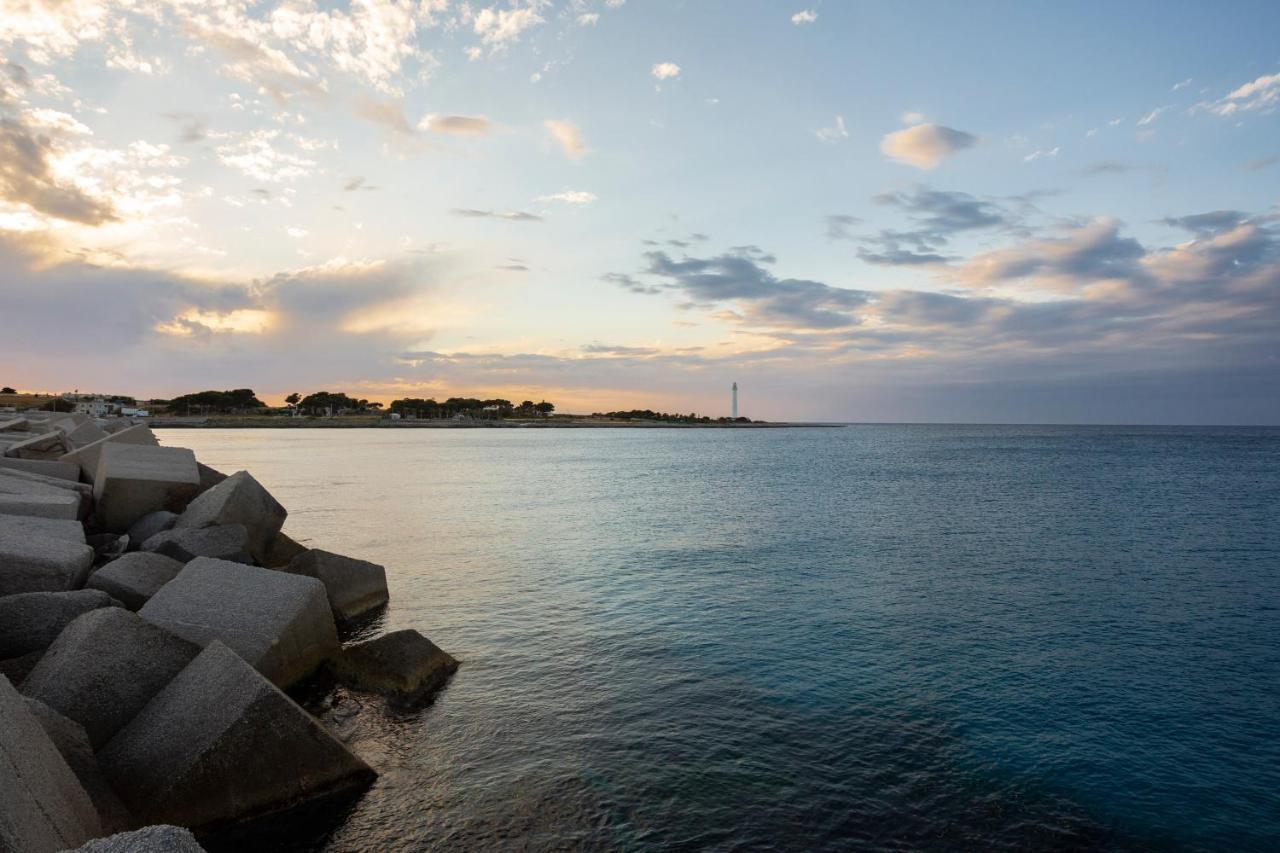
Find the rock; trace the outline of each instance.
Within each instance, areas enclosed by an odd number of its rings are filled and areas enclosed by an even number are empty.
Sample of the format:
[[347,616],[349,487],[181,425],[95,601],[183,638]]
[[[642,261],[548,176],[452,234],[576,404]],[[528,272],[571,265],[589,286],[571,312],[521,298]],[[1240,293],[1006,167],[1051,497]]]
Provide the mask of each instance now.
[[30,537],[59,539],[77,544],[86,544],[86,538],[83,525],[76,521],[49,519],[28,516],[0,515],[0,535],[7,533],[16,533]]
[[129,832],[119,833],[106,838],[95,839],[67,853],[206,853],[188,829],[169,825],[155,825]]
[[145,619],[203,647],[217,638],[274,683],[285,688],[311,673],[323,659],[339,650],[336,631],[323,584],[315,579],[204,557],[191,561],[175,578],[159,590],[138,612]]
[[376,774],[305,712],[222,643],[214,641],[162,691],[98,755],[109,780],[130,809],[141,819],[199,828],[286,808],[318,796],[367,785]]
[[127,551],[130,541],[127,534],[102,533],[86,537],[86,543],[95,550],[95,563],[101,563],[116,559]]
[[185,563],[202,556],[242,563],[251,563],[252,559],[248,554],[248,532],[242,524],[226,524],[203,528],[172,529],[158,533],[141,544],[142,551],[162,554]]
[[69,430],[63,429],[65,436],[65,441],[68,451],[83,447],[108,437],[108,433],[91,421],[89,421],[73,427]]
[[29,475],[19,472],[0,471],[0,494],[64,496],[73,493],[68,487],[72,484],[65,483],[61,486],[50,485],[34,479],[28,479]]
[[247,471],[239,471],[193,499],[175,524],[175,529],[196,528],[237,523],[245,526],[249,536],[249,552],[260,565],[264,561],[273,537],[280,531],[288,512]]
[[41,459],[56,458],[60,456],[66,451],[65,438],[61,432],[56,430],[42,433],[7,446],[4,455],[12,457],[31,459]]
[[310,549],[295,558],[281,571],[317,578],[324,584],[335,619],[350,620],[385,605],[389,598],[384,566],[318,549]]
[[16,686],[20,686],[30,672],[35,666],[43,655],[43,649],[20,656],[6,659],[0,659],[0,674],[6,677]]
[[414,629],[405,629],[388,634],[373,640],[349,646],[326,664],[338,680],[354,689],[383,694],[408,703],[418,704],[429,700],[458,668],[458,662]]
[[281,531],[273,537],[262,562],[263,566],[270,568],[281,568],[288,565],[290,561],[307,550],[306,548]]
[[115,832],[126,829],[133,824],[133,819],[105,779],[94,755],[93,748],[83,727],[39,701],[28,697],[24,700],[27,708],[37,720],[75,775],[90,798],[101,821],[104,832]]
[[97,522],[105,531],[124,532],[144,515],[157,510],[181,511],[196,493],[199,481],[194,454],[190,449],[113,443],[103,445],[94,483],[94,495]]
[[0,677],[0,851],[19,853],[53,853],[82,844],[102,832],[101,823],[91,799],[17,691],[7,679]]
[[0,597],[0,658],[12,658],[35,652],[42,652],[54,642],[65,627],[82,615],[96,609],[118,607],[118,603],[107,594],[99,590],[77,590],[66,592],[36,592]]
[[54,519],[73,520],[79,519],[82,507],[82,500],[79,495],[68,493],[64,495],[24,495],[0,493],[0,514],[29,516]]
[[100,748],[133,717],[200,652],[200,647],[151,624],[123,608],[103,608],[80,616],[63,630],[22,684],[23,694],[41,701],[83,726],[95,750]]
[[9,596],[23,593],[54,592],[78,589],[84,585],[94,561],[94,550],[87,545],[19,530],[0,528],[0,596]]
[[137,548],[148,539],[156,534],[172,528],[178,517],[176,513],[160,510],[143,516],[129,528],[128,532],[132,547]]
[[226,475],[202,463],[198,463],[198,467],[200,475],[200,493],[202,494],[209,489],[228,478]]
[[86,584],[88,588],[100,590],[120,601],[128,610],[137,611],[163,586],[175,577],[184,568],[182,562],[158,553],[134,552],[124,555],[108,563],[90,576]]
[[12,470],[25,471],[75,482],[80,482],[80,466],[72,462],[67,462],[60,460],[33,460],[12,458],[0,456],[0,470]]
[[[52,488],[81,494],[87,497],[92,497],[92,485],[29,471],[6,468],[0,468],[0,476],[16,486],[18,480],[41,485],[40,493],[49,494],[59,494],[48,490]],[[17,460],[30,462],[40,460]]]
[[78,464],[81,470],[81,479],[91,483],[96,481],[97,468],[104,448],[111,444],[130,444],[140,446],[157,446],[158,442],[149,428],[144,425],[136,425],[110,434],[103,439],[70,451],[61,457],[61,461]]
[[5,419],[0,419],[0,432],[19,430],[26,430],[30,423],[26,418],[16,417],[9,417]]

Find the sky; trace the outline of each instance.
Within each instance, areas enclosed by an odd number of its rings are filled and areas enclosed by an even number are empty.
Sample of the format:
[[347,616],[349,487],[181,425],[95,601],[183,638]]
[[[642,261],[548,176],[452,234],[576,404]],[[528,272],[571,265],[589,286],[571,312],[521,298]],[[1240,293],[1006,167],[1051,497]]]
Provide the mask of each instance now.
[[547,399],[572,413],[638,408],[727,416],[735,380],[745,415],[776,420],[1070,423],[1280,424],[1280,3],[971,3],[600,0],[245,2],[238,0],[0,0],[0,383],[31,391],[89,390],[148,398],[208,388],[252,388],[273,404],[291,392],[337,391],[384,402],[400,396]]

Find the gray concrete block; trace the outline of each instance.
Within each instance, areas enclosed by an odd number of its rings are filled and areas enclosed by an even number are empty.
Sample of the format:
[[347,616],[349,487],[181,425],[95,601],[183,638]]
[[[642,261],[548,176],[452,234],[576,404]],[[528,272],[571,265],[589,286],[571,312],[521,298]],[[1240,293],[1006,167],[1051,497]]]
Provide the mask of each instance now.
[[222,643],[213,642],[141,711],[98,755],[109,780],[135,815],[145,820],[200,828],[286,808],[315,797],[368,784],[376,774],[278,689]]
[[24,531],[7,526],[0,527],[0,596],[9,596],[21,593],[54,592],[79,589],[87,579],[94,560],[94,550],[87,545]]
[[6,678],[0,677],[0,850],[15,853],[52,853],[77,846],[102,833],[102,826],[91,799],[17,691]]
[[[0,467],[0,478],[6,479],[15,484],[19,480],[39,484],[44,487],[41,492],[49,494],[48,488],[56,488],[68,492],[74,492],[90,498],[92,494],[92,485],[63,478],[49,476],[35,472],[11,469]],[[41,460],[14,460],[18,461],[37,462]]]
[[204,849],[188,829],[169,825],[155,825],[128,832],[118,833],[107,838],[95,839],[68,853],[205,853]]
[[165,555],[185,563],[201,556],[250,564],[252,560],[248,553],[248,532],[242,524],[227,524],[202,528],[170,529],[156,534],[141,544],[141,550]]
[[89,421],[75,426],[68,430],[59,425],[65,435],[65,441],[68,451],[83,447],[108,437],[108,433],[93,422]]
[[158,533],[172,528],[178,517],[176,513],[162,510],[147,514],[134,523],[128,530],[132,548],[136,549],[148,539]]
[[23,695],[35,698],[83,726],[94,748],[99,749],[199,653],[199,647],[162,629],[121,608],[101,608],[78,617],[63,630],[22,684]]
[[16,430],[26,430],[31,422],[24,417],[0,417],[0,432],[4,432]]
[[21,534],[29,537],[58,539],[84,545],[86,538],[83,525],[77,521],[72,521],[13,515],[0,515],[0,536],[7,532]]
[[0,659],[0,674],[6,677],[16,686],[20,686],[30,672],[36,665],[43,654],[43,649],[13,658]]
[[52,644],[65,627],[81,615],[100,608],[118,607],[118,602],[101,590],[76,590],[64,592],[34,592],[0,597],[0,658],[11,658],[43,650]]
[[49,457],[56,458],[66,451],[65,436],[59,431],[54,430],[45,432],[10,445],[5,451],[6,456],[22,458],[34,458],[38,459]]
[[316,578],[324,584],[335,618],[343,620],[353,619],[385,605],[389,599],[385,570],[381,565],[340,555],[319,549],[310,549],[295,557],[282,571]]
[[64,493],[60,495],[25,495],[0,493],[0,515],[14,515],[53,519],[76,520],[80,518],[83,502],[80,495],[72,493]]
[[194,453],[189,449],[114,443],[108,443],[103,446],[94,483],[95,516],[99,525],[106,531],[122,533],[143,516],[156,510],[181,511],[197,492],[199,479]]
[[96,760],[93,748],[83,727],[38,700],[27,697],[24,704],[37,720],[75,775],[90,798],[101,821],[104,832],[117,832],[135,825],[131,815],[107,782]]
[[286,509],[246,471],[239,471],[201,494],[191,502],[175,524],[175,529],[242,523],[249,533],[249,552],[259,563],[263,563],[272,540],[282,527],[287,515]]
[[24,496],[65,496],[69,494],[75,494],[79,497],[79,492],[66,487],[73,485],[69,483],[61,487],[48,484],[32,479],[21,472],[12,472],[0,471],[0,494],[8,494]]
[[130,610],[137,611],[165,584],[174,578],[183,568],[183,563],[170,557],[155,553],[134,552],[125,554],[101,567],[89,577],[85,587],[103,591],[117,600]]
[[285,688],[311,673],[325,658],[339,650],[336,631],[323,584],[314,579],[231,562],[201,557],[189,562],[179,575],[159,590],[138,612],[143,618],[178,635],[203,646],[217,639],[223,642],[274,683]]
[[103,449],[110,444],[130,444],[140,446],[157,446],[158,442],[150,429],[144,425],[136,425],[113,433],[98,441],[70,451],[61,457],[61,461],[74,463],[80,466],[82,479],[91,483],[96,481],[97,468]]
[[339,681],[355,689],[378,693],[411,703],[420,703],[429,700],[458,668],[458,661],[415,630],[406,629],[388,634],[373,640],[349,646],[328,662],[327,666]]
[[198,463],[198,467],[200,474],[200,493],[202,494],[209,489],[226,479],[227,475],[202,463]]
[[0,456],[0,470],[19,470],[76,482],[80,481],[80,468],[78,464],[59,460],[27,460]]
[[281,568],[288,565],[294,558],[305,552],[308,549],[281,531],[273,537],[268,547],[267,552],[262,562],[263,566],[270,568]]

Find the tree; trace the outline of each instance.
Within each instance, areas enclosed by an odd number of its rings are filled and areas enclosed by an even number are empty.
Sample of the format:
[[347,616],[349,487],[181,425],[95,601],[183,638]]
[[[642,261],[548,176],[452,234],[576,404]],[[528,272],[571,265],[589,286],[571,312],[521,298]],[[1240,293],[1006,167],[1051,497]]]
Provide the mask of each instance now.
[[0,393],[5,394],[16,394],[17,392],[13,387],[6,386],[0,389]]
[[239,413],[265,407],[265,403],[257,399],[253,389],[236,389],[225,391],[209,390],[175,397],[168,403],[171,411],[187,413],[194,411],[198,413]]
[[290,406],[295,406],[300,402],[302,398],[300,394],[296,392],[292,392],[285,399],[286,404]]
[[549,416],[554,411],[555,407],[553,403],[545,401],[540,402],[533,407],[540,414],[545,417]]

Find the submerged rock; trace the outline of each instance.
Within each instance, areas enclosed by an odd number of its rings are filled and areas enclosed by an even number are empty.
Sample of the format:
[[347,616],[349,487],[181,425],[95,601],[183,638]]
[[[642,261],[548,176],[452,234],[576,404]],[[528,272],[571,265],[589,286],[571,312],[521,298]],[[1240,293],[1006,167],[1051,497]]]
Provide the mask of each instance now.
[[428,701],[458,668],[458,662],[413,628],[389,633],[374,640],[349,646],[329,661],[328,666],[339,681],[354,689],[383,694],[405,703],[418,704]]

